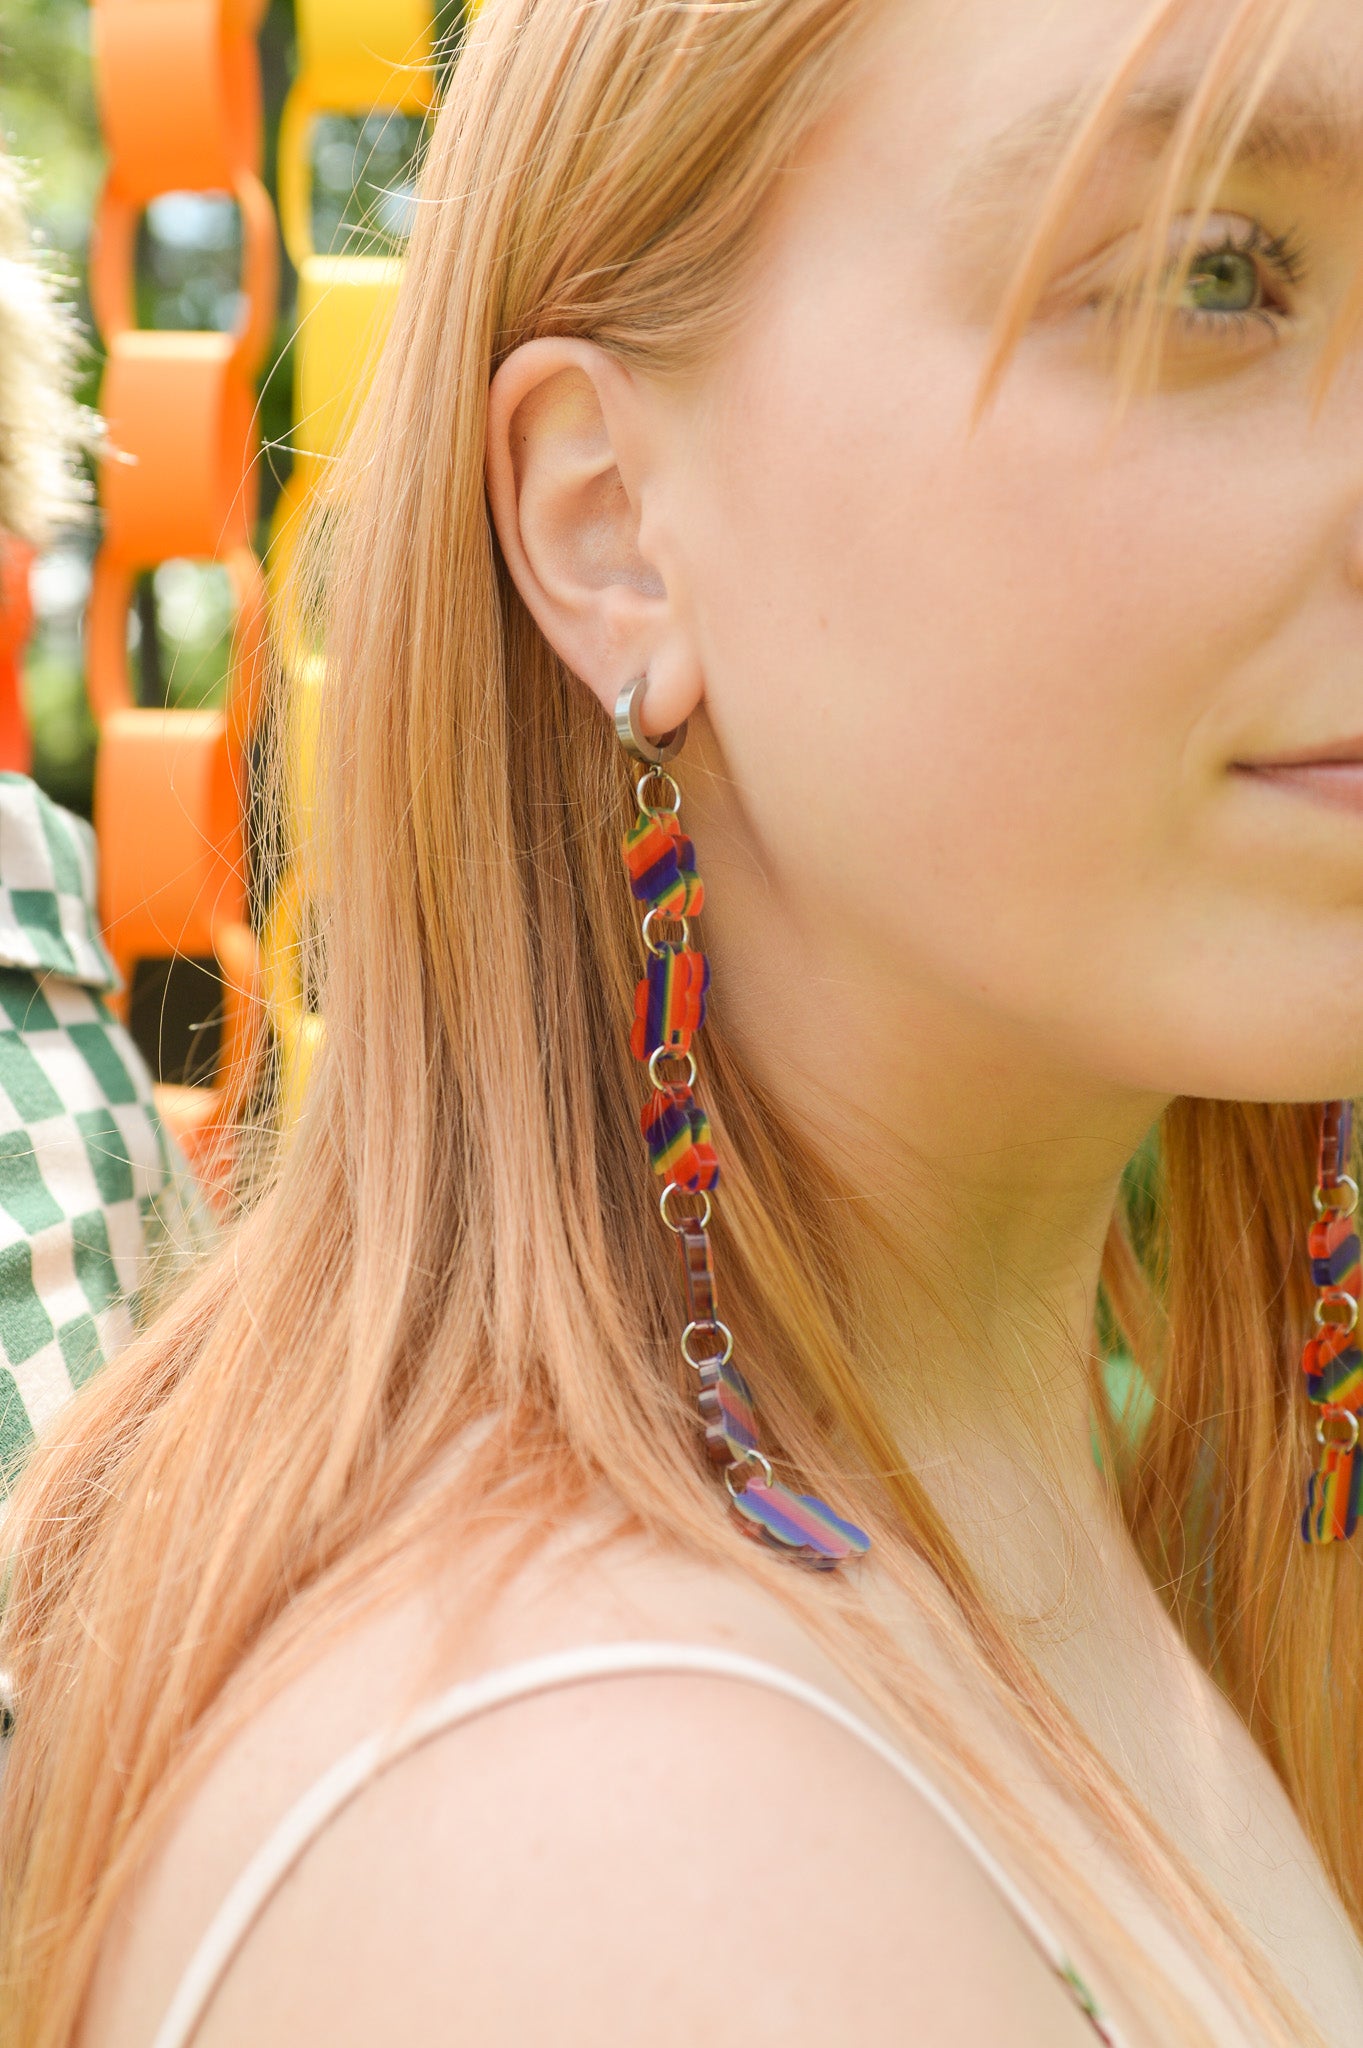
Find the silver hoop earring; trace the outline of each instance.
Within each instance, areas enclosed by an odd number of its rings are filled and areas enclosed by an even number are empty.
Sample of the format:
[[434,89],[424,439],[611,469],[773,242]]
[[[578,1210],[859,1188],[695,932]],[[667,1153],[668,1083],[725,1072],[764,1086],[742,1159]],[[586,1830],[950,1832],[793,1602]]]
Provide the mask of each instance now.
[[645,765],[658,766],[674,758],[680,751],[686,738],[687,724],[685,720],[670,732],[652,740],[643,733],[640,716],[642,703],[648,687],[648,678],[646,674],[625,685],[616,702],[614,720],[616,734],[627,753]]

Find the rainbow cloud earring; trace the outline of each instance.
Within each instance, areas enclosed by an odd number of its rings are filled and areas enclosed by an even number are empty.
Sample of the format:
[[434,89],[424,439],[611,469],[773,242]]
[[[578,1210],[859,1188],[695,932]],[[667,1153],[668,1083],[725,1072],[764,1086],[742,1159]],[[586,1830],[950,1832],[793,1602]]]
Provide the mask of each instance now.
[[1314,1311],[1314,1328],[1302,1355],[1308,1398],[1317,1407],[1316,1437],[1321,1456],[1309,1483],[1301,1534],[1309,1544],[1322,1545],[1352,1537],[1358,1522],[1363,1474],[1363,1456],[1359,1452],[1360,1412],[1363,1407],[1363,1359],[1358,1330],[1362,1276],[1358,1228],[1359,1186],[1349,1174],[1353,1115],[1351,1102],[1333,1101],[1324,1106],[1313,1226],[1308,1237],[1313,1280],[1319,1292]]
[[[644,908],[642,935],[648,958],[637,990],[629,1045],[637,1060],[646,1065],[650,1089],[639,1119],[654,1172],[661,1179],[660,1212],[680,1248],[688,1315],[680,1340],[681,1355],[696,1376],[707,1453],[722,1469],[733,1511],[744,1532],[820,1570],[866,1554],[870,1538],[813,1496],[797,1494],[780,1484],[760,1447],[752,1391],[733,1360],[734,1336],[718,1314],[707,1227],[720,1174],[708,1117],[696,1098],[694,1038],[704,1023],[710,964],[691,944],[691,923],[703,906],[704,886],[696,869],[694,842],[680,829],[680,789],[665,767],[685,743],[686,722],[655,741],[643,735],[640,712],[648,678],[627,684],[615,704],[615,730],[626,753],[644,767],[635,784],[639,814],[621,843],[632,895]],[[676,1213],[687,1195],[700,1199],[700,1214]]]

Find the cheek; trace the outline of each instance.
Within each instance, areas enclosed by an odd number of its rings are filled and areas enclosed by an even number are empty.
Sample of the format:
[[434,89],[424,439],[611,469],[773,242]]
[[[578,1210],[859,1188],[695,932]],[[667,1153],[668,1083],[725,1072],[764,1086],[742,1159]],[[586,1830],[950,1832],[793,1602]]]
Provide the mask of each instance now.
[[1055,379],[1020,368],[995,413],[971,440],[962,427],[977,363],[943,347],[939,358],[859,367],[855,380],[800,359],[784,384],[772,376],[711,477],[720,501],[706,520],[705,621],[719,710],[745,748],[770,744],[757,720],[790,730],[792,773],[832,757],[859,761],[862,787],[886,800],[912,791],[923,801],[899,807],[902,832],[925,814],[943,820],[989,806],[978,828],[1111,816],[1159,835],[1174,825],[1180,786],[1198,764],[1199,735],[1226,715],[1227,680],[1269,634],[1285,591],[1277,513],[1236,465],[1230,433],[1220,479],[1199,474],[1196,492],[1178,489],[1179,467],[1208,453],[1138,435],[1136,447],[1100,456],[1106,392],[1084,401],[1054,390]]
[[[971,438],[964,426],[980,363],[973,347],[952,334],[903,339],[903,323],[843,325],[806,310],[790,345],[737,378],[698,466],[694,587],[713,723],[750,800],[756,826],[806,909],[867,924],[929,970],[1006,1007],[1092,1026],[1095,977],[1149,1018],[1152,989],[1164,984],[1179,1011],[1226,918],[1204,847],[1225,763],[1233,754],[1240,678],[1277,628],[1292,592],[1291,515],[1264,490],[1231,422],[1187,426],[1175,410],[1128,426],[1105,451],[1112,388],[1021,352],[995,410]],[[876,356],[877,331],[900,343]]]

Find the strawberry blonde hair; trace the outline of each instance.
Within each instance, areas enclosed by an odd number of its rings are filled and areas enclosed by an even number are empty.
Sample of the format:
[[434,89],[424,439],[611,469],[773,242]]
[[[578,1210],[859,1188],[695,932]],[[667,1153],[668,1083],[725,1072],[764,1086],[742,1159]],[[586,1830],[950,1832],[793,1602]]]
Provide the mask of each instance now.
[[[213,1261],[141,1340],[91,1383],[32,1461],[10,1511],[11,1582],[3,1639],[21,1711],[4,1790],[0,2033],[9,2048],[67,2048],[115,1901],[192,1778],[282,1674],[412,1567],[417,1544],[510,1525],[526,1546],[604,1485],[627,1527],[748,1571],[785,1603],[965,1800],[986,1802],[1019,1867],[1078,1916],[1112,1967],[1134,1966],[1129,1938],[960,1733],[935,1687],[863,1610],[854,1583],[796,1572],[734,1531],[702,1469],[675,1340],[675,1254],[641,1177],[637,1075],[625,1039],[640,951],[619,854],[630,772],[601,709],[533,626],[498,556],[482,481],[489,375],[508,351],[537,334],[584,336],[654,374],[688,368],[722,345],[772,179],[836,97],[871,13],[859,0],[492,0],[461,52],[433,137],[394,327],[352,445],[326,570],[328,672],[321,819],[327,1033],[303,1117],[271,1182]],[[1119,1467],[1125,1518],[1185,1634],[1272,1760],[1355,1922],[1363,1929],[1363,1577],[1356,1548],[1308,1551],[1297,1534],[1309,1439],[1298,1379],[1315,1110],[1180,1100],[1163,1120],[1157,1242],[1136,1249],[1119,1218],[1105,1258],[1106,1293],[1156,1392],[1150,1427]],[[1154,1825],[1040,1678],[899,1456],[859,1360],[844,1190],[755,1081],[729,1035],[720,988],[705,1037],[705,1090],[727,1179],[717,1234],[727,1314],[763,1402],[775,1460],[868,1526],[887,1569],[1277,2044],[1317,2038],[1226,1909]],[[1306,0],[1228,0],[1226,25],[1177,134],[1144,240],[1150,299],[1166,298],[1163,251],[1191,169],[1214,190]],[[1189,5],[1159,0],[1098,99],[1083,108],[1003,310],[982,403],[1035,305],[1054,238],[1130,85]],[[1135,390],[1161,341],[1158,310],[1132,324],[1124,381]],[[1169,1989],[1165,2039],[1204,2043],[1206,2027]],[[440,1457],[478,1421],[473,1455],[440,1478]]]

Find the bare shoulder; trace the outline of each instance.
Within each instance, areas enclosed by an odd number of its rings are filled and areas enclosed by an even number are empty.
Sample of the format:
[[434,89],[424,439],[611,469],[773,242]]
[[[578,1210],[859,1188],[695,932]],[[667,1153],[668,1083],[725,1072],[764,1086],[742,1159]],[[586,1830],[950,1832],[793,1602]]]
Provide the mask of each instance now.
[[[434,1738],[368,1785],[317,1839],[259,1917],[195,2037],[197,2048],[290,2043],[476,2038],[494,2048],[542,2037],[601,2048],[693,2038],[701,2025],[715,2048],[744,2041],[956,2044],[977,2038],[1081,2048],[1088,2036],[1006,1906],[950,1829],[875,1755],[806,1705],[727,1677],[653,1674],[599,1679],[516,1701]],[[79,2048],[149,2048],[194,1949],[233,1882],[295,1801],[350,1748],[445,1686],[560,1649],[633,1638],[709,1644],[776,1664],[864,1711],[845,1680],[783,1609],[748,1579],[649,1547],[567,1541],[529,1566],[470,1631],[437,1583],[425,1583],[330,1646],[229,1741],[150,1859],[101,1958]]]
[[957,2045],[984,2039],[1050,2048],[1086,2039],[1069,2004],[983,1873],[943,1823],[871,1753],[800,1703],[714,1676],[631,1675],[526,1698],[438,1738],[379,1778],[323,1835],[276,1899],[229,1974],[199,2037],[200,2048],[226,2048],[247,2039],[264,2048],[323,2038],[336,2047],[465,2039],[510,2048],[544,2039],[603,2048],[745,2042]]

